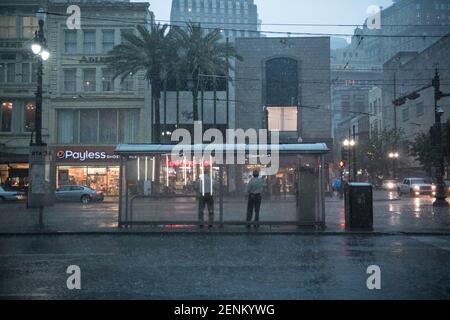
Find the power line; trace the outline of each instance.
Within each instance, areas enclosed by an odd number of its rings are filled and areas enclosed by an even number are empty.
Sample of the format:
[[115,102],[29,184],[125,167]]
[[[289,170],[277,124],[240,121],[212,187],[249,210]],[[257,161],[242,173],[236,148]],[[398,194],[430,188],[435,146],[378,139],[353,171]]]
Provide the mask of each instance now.
[[[247,29],[225,28],[221,28],[219,23],[218,26],[220,27],[202,27],[200,22],[199,26],[201,29],[208,30],[215,30],[219,29],[224,31],[247,32],[256,33],[275,34],[292,35],[315,36],[330,36],[351,37],[355,36],[358,37],[399,38],[441,38],[445,35],[418,35],[412,34],[408,35],[388,34],[361,34],[359,35],[343,33],[325,33],[303,32],[288,32],[265,30],[251,30]],[[82,18],[93,20],[115,22],[130,24],[133,19],[131,18],[125,20],[116,18],[98,17],[83,15]],[[70,15],[66,14],[51,12],[46,12],[46,14],[50,15],[66,17],[70,17]],[[148,19],[140,19],[135,21],[135,23],[148,24],[146,25],[153,23],[148,21]],[[173,27],[178,27],[180,26],[170,23],[169,22],[168,26]]]

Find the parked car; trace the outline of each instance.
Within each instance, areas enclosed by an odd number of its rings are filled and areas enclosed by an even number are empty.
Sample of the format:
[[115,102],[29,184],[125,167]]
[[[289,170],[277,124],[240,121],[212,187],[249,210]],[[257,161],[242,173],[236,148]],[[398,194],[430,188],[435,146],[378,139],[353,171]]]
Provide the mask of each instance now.
[[64,201],[81,202],[84,204],[91,202],[104,201],[104,195],[102,191],[97,191],[91,188],[85,186],[69,185],[67,186],[61,186],[56,190],[55,195],[56,201]]
[[23,197],[24,196],[20,193],[15,191],[8,191],[4,189],[4,188],[0,186],[0,202],[5,201],[17,201],[22,199]]
[[398,186],[398,181],[394,180],[383,180],[382,183],[382,187],[380,187],[384,190],[391,191],[393,191],[397,190]]
[[422,195],[428,195],[432,196],[436,194],[435,193],[436,187],[430,182],[423,178],[405,178],[402,183],[398,187],[398,195],[404,195],[408,194],[414,197]]

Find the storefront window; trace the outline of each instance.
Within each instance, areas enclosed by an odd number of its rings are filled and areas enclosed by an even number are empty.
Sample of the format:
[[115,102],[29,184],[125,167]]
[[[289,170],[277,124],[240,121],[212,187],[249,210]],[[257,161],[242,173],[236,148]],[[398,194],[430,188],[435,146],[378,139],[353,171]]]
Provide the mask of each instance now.
[[4,132],[11,132],[12,120],[12,113],[14,105],[12,102],[8,101],[2,103],[0,111],[1,131]]
[[57,186],[60,187],[66,185],[81,185],[86,186],[98,191],[103,191],[105,195],[114,196],[118,196],[119,174],[119,167],[111,166],[112,167],[104,166],[59,166],[57,169],[57,173],[58,181]]
[[35,113],[36,109],[35,104],[34,102],[28,102],[30,103],[26,103],[24,113],[24,122],[25,120],[24,126],[25,132],[32,132],[34,129]]

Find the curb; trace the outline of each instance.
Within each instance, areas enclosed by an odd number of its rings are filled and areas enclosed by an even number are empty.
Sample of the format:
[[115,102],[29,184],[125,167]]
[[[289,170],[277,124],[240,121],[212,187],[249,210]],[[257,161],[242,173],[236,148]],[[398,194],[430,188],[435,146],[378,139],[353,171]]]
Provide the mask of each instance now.
[[151,231],[143,231],[118,230],[114,231],[51,231],[18,232],[8,232],[0,233],[0,237],[33,236],[94,236],[117,235],[157,236],[188,235],[226,236],[247,235],[259,235],[264,236],[268,235],[281,236],[289,235],[308,236],[450,236],[450,231],[446,232],[440,231],[369,231],[366,232],[362,231],[245,231],[207,231],[209,230],[201,231],[196,230],[188,231],[163,231],[159,230]]

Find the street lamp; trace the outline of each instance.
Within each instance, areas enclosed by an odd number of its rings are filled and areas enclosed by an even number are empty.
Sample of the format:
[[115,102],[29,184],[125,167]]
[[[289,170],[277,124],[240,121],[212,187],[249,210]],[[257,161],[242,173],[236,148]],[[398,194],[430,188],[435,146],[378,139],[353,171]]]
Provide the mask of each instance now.
[[356,141],[352,139],[346,139],[343,141],[343,145],[348,148],[354,147],[356,145]]
[[355,151],[356,141],[353,139],[348,138],[350,139],[345,139],[343,142],[343,146],[349,151],[348,154],[349,157],[348,158],[350,161],[350,151],[354,152],[353,153],[352,166],[352,180],[355,181],[356,181],[356,156]]
[[44,24],[46,16],[44,11],[41,7],[36,15],[38,19],[39,29],[35,33],[31,49],[37,59],[37,82],[36,101],[35,124],[35,141],[34,145],[39,146],[44,145],[42,138],[42,95],[43,61],[49,60],[50,54],[47,47],[47,42],[44,35]]
[[392,178],[395,179],[396,179],[396,162],[399,157],[399,153],[397,152],[390,152],[388,155],[388,156],[392,161],[392,172],[393,174]]

